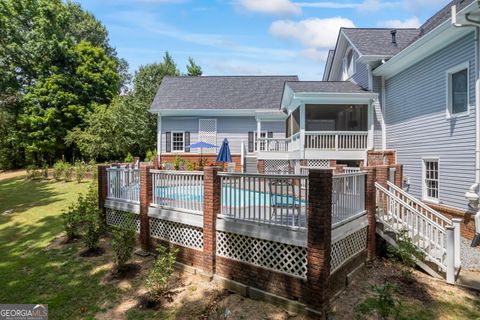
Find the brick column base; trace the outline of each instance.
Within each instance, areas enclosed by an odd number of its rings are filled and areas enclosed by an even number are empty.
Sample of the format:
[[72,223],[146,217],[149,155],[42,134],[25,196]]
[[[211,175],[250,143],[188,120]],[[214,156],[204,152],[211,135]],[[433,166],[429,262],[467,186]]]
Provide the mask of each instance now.
[[153,166],[141,162],[140,167],[140,236],[139,234],[141,249],[146,252],[151,249],[150,234],[150,230],[148,212],[150,205],[152,201],[152,179],[150,169],[153,169]]
[[206,167],[204,170],[204,201],[203,224],[203,233],[204,237],[203,250],[203,267],[205,271],[211,274],[215,274],[216,240],[216,224],[217,216],[220,210],[221,192],[221,183],[220,178],[217,174],[222,169],[218,167]]

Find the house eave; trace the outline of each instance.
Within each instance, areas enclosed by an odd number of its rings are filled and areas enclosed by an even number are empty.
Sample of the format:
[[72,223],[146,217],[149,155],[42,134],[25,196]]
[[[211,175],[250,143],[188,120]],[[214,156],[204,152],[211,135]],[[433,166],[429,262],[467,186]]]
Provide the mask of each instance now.
[[[461,37],[473,31],[471,28],[456,28],[451,23],[451,19],[448,19],[433,30],[394,56],[386,62],[378,67],[373,71],[373,75],[378,76],[382,76],[388,79],[425,58],[444,47],[445,47]],[[472,3],[459,12],[460,16],[479,8],[477,2]]]
[[[150,112],[155,113],[161,116],[255,116],[255,109],[163,109],[161,110],[150,110]],[[264,109],[267,110],[272,110],[270,109]]]
[[328,92],[298,92],[293,94],[289,104],[283,108],[289,112],[291,112],[302,103],[307,104],[369,104],[375,99],[378,99],[379,95],[373,92],[357,93],[350,93]]

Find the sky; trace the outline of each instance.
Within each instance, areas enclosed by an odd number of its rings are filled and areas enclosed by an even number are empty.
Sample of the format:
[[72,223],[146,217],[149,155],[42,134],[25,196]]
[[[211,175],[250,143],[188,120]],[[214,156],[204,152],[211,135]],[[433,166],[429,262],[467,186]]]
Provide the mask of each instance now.
[[450,1],[446,0],[301,0],[204,0],[78,0],[82,7],[96,16],[108,29],[111,45],[116,48],[119,56],[127,60],[132,73],[141,65],[161,61],[166,50],[171,54],[182,72],[186,72],[185,64],[190,56],[202,67],[205,75],[298,75],[301,80],[321,80],[328,50],[334,48],[340,27],[417,27]]

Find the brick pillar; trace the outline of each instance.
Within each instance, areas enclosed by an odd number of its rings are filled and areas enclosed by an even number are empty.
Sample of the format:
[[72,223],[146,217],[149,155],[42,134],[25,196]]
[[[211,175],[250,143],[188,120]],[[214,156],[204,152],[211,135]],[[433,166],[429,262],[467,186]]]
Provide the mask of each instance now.
[[152,178],[149,170],[154,167],[145,163],[140,163],[140,235],[139,235],[141,247],[142,251],[149,251],[151,246],[150,239],[150,232],[148,212],[149,207],[152,200]]
[[338,173],[344,173],[345,169],[348,166],[344,164],[336,164],[335,167],[335,172]]
[[108,186],[107,171],[108,165],[98,165],[97,168],[98,172],[97,176],[98,186],[98,194],[99,202],[98,200],[99,209],[101,209],[101,215],[100,220],[103,226],[106,226],[106,213],[105,202],[107,197],[108,191]]
[[375,216],[376,212],[376,190],[375,186],[376,174],[376,167],[363,167],[362,170],[367,172],[366,180],[365,193],[365,204],[367,213],[368,223],[367,248],[367,252],[368,260],[371,261],[375,259],[376,253],[376,220]]
[[203,244],[203,267],[205,271],[211,274],[215,274],[216,237],[216,224],[217,216],[220,210],[221,192],[221,183],[220,178],[217,174],[222,169],[218,167],[205,167],[204,172],[204,191],[203,224],[204,243]]
[[400,165],[399,164],[391,166],[394,167],[396,171],[395,170],[395,175],[394,184],[401,188],[403,187],[403,165]]
[[308,212],[307,217],[307,275],[308,291],[306,299],[307,304],[313,308],[323,313],[328,304],[329,299],[328,294],[330,275],[330,269],[331,261],[330,256],[331,252],[332,202],[332,175],[333,173],[331,169],[311,169],[309,173]]

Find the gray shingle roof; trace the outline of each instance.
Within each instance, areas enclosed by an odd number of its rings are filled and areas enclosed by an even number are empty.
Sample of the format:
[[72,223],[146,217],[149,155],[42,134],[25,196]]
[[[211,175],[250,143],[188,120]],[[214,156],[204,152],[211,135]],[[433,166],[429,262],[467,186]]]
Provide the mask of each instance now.
[[330,93],[368,93],[369,91],[364,89],[356,84],[350,81],[289,81],[285,84],[291,88],[293,92],[314,92],[323,93],[321,92]]
[[180,77],[165,77],[162,81],[150,109],[152,112],[170,109],[277,109],[280,107],[285,81],[298,81],[298,76],[206,76],[194,77],[182,76]]
[[[393,56],[411,44],[418,36],[420,32],[419,29],[408,28],[406,29],[378,28],[342,28],[342,30],[347,37],[360,52],[363,55],[389,55]],[[396,45],[392,43],[392,38],[391,31],[393,30],[397,30],[396,37]]]
[[426,34],[434,29],[445,21],[451,18],[451,6],[456,5],[457,7],[457,12],[458,12],[476,0],[453,0],[426,21],[420,28],[420,33],[418,37],[420,37]]

